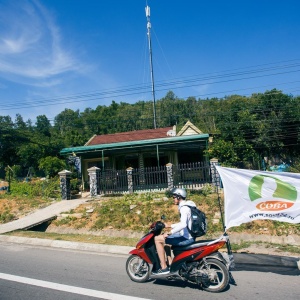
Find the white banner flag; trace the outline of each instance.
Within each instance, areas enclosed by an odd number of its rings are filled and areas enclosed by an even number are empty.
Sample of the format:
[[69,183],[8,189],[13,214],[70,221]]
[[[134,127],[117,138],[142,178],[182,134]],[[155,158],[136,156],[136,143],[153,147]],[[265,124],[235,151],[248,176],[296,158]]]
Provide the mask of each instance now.
[[245,223],[260,219],[268,219],[292,223],[300,223],[300,173],[290,173],[286,172],[278,173],[228,168],[217,166],[216,167],[221,177],[224,188],[224,200],[225,222],[226,229]]

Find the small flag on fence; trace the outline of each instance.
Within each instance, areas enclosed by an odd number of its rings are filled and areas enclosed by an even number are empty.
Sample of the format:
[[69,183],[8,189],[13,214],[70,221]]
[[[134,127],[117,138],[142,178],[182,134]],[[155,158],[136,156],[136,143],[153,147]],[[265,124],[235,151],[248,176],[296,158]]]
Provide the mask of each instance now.
[[268,219],[291,223],[300,223],[300,174],[284,172],[279,174],[270,172],[239,169],[227,168],[216,166],[217,170],[221,177],[224,188],[224,202],[225,224],[226,229],[245,223],[260,219]]

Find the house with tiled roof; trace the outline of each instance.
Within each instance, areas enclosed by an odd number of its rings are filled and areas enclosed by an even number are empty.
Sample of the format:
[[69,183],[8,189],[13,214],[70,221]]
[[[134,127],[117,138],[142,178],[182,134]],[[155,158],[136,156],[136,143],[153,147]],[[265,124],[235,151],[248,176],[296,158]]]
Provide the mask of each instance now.
[[169,163],[176,165],[185,163],[202,162],[205,160],[204,150],[208,148],[209,134],[204,133],[189,121],[179,130],[175,126],[162,128],[139,130],[112,134],[98,135],[93,135],[84,146],[67,148],[62,149],[60,154],[64,156],[75,155],[80,158],[83,180],[88,182],[88,169],[92,167],[97,167],[103,170],[123,170],[130,167],[134,169],[142,169],[150,167],[164,166]]

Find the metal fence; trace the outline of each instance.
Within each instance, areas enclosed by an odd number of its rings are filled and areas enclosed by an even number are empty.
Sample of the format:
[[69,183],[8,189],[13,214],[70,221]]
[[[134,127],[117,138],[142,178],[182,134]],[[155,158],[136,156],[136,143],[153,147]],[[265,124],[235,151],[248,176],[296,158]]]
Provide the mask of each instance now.
[[[132,178],[132,192],[140,191],[163,190],[167,190],[171,180],[171,186],[178,187],[184,187],[190,189],[200,189],[204,184],[212,182],[211,176],[210,165],[209,163],[197,162],[198,163],[193,163],[177,165],[172,165],[171,175],[168,176],[167,167],[165,166],[144,168],[142,169],[133,169],[131,174]],[[99,172],[97,176],[97,194],[124,193],[129,191],[128,182],[128,174],[127,170],[107,170]]]
[[183,187],[191,189],[195,189],[200,188],[205,184],[207,183],[211,183],[211,175],[210,164],[208,163],[202,162],[198,162],[196,163],[191,163],[176,165],[173,166],[174,186],[177,187]]
[[97,194],[118,193],[123,193],[128,191],[128,181],[127,174],[126,170],[106,170],[98,173],[97,180]]
[[134,169],[132,174],[133,178],[133,187],[134,191],[153,190],[157,190],[166,189],[168,186],[167,171],[166,166],[162,166],[158,167],[150,167],[142,169]]

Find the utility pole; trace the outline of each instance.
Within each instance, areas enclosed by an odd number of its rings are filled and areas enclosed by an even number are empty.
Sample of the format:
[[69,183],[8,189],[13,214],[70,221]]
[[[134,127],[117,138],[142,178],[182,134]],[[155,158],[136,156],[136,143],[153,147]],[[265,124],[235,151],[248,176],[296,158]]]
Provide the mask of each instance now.
[[150,7],[147,5],[145,9],[147,21],[147,34],[148,38],[149,54],[150,65],[151,77],[152,88],[153,104],[153,116],[154,128],[155,130],[157,126],[156,121],[156,111],[155,94],[154,77],[153,70],[152,51],[151,36],[150,29],[151,31],[150,14]]

